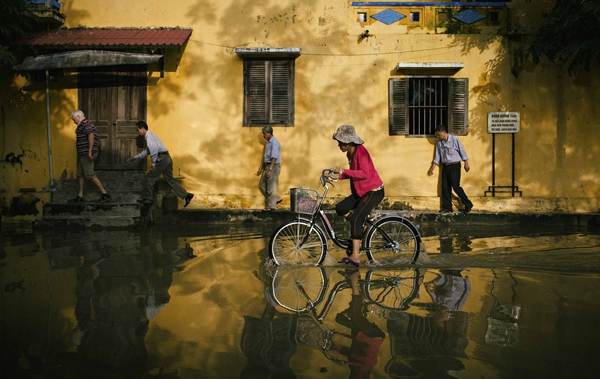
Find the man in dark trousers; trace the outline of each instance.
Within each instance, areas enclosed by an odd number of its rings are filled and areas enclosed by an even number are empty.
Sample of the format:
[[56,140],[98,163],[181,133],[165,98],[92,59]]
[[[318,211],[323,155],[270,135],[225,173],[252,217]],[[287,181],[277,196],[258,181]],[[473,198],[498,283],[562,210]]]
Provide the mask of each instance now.
[[145,159],[150,154],[152,162],[152,168],[148,170],[145,176],[143,198],[143,202],[148,203],[153,203],[153,187],[157,180],[163,175],[167,183],[173,190],[177,196],[185,201],[184,207],[188,206],[194,195],[186,191],[173,177],[173,165],[172,160],[167,149],[156,135],[148,130],[148,124],[144,121],[137,121],[137,127],[139,135],[145,138],[146,142],[146,148],[141,152],[129,160]]
[[460,184],[461,176],[461,162],[464,162],[464,168],[467,173],[470,169],[467,153],[463,145],[456,136],[449,134],[445,126],[438,126],[436,129],[436,136],[438,140],[436,144],[434,158],[428,171],[428,175],[432,176],[436,165],[441,167],[442,184],[441,203],[441,212],[452,212],[452,206],[451,197],[452,189],[457,194],[464,206],[464,212],[467,213],[471,211],[473,204],[468,198]]

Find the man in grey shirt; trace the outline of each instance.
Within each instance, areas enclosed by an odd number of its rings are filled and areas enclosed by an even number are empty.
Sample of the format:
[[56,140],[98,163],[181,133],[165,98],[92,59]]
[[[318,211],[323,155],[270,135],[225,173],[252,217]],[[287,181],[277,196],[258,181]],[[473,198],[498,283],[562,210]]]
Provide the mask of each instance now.
[[261,166],[257,173],[260,177],[259,185],[265,199],[265,210],[274,210],[282,200],[278,193],[278,182],[281,166],[281,148],[279,143],[273,134],[273,128],[270,126],[266,126],[262,128],[263,136],[266,142]]
[[194,195],[186,191],[173,177],[173,167],[172,160],[167,149],[156,135],[148,130],[148,126],[146,122],[142,121],[137,121],[137,127],[139,135],[145,139],[146,145],[145,149],[141,152],[130,159],[133,160],[143,159],[150,155],[152,162],[152,168],[148,170],[145,176],[143,199],[145,203],[153,203],[153,187],[157,180],[163,175],[167,183],[173,190],[177,196],[185,201],[184,207],[188,206]]
[[436,129],[436,136],[438,140],[436,144],[434,158],[428,171],[428,175],[432,177],[435,166],[440,166],[442,175],[441,212],[452,212],[451,194],[452,190],[457,194],[464,206],[464,212],[467,213],[471,211],[473,205],[460,185],[461,175],[461,162],[464,161],[464,168],[467,173],[470,169],[468,158],[466,151],[463,145],[457,137],[448,133],[446,127],[439,125]]

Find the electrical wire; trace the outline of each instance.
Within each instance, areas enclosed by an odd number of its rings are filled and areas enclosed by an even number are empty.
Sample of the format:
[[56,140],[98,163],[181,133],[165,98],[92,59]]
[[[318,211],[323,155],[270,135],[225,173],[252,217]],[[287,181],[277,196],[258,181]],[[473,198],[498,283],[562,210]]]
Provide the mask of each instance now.
[[[344,57],[365,56],[372,56],[387,55],[402,54],[418,52],[444,50],[448,49],[447,45],[443,47],[427,48],[423,49],[405,50],[398,50],[381,52],[359,53],[334,53],[302,51],[301,55],[306,56],[332,56],[336,57],[340,56]],[[237,47],[210,42],[193,39],[190,39],[190,41],[201,44],[229,49],[234,49]]]

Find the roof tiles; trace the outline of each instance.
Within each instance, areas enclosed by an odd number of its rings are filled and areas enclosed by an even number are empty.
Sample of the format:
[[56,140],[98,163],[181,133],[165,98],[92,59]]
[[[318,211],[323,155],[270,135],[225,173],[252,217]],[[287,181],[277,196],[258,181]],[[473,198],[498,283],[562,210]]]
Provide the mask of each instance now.
[[190,36],[192,32],[191,28],[164,27],[160,28],[84,28],[62,29],[42,33],[28,37],[21,41],[20,44],[36,47],[89,48],[114,47],[155,47],[180,46],[184,44]]

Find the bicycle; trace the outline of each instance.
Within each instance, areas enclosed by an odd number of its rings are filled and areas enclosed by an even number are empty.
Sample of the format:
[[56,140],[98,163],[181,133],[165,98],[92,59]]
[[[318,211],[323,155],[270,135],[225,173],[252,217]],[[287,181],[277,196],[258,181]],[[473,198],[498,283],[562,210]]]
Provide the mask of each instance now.
[[[322,321],[330,310],[338,293],[351,287],[347,281],[340,281],[335,284],[329,294],[322,310],[317,313],[316,308],[325,299],[329,283],[327,272],[323,267],[293,267],[277,268],[271,275],[271,281],[267,291],[267,298],[272,304],[292,313],[312,313],[318,321]],[[364,279],[359,282],[363,293],[368,303],[387,311],[405,311],[417,297],[424,275],[416,268],[397,270],[369,270]]]
[[[267,299],[274,309],[278,307],[297,316],[296,322],[295,339],[298,343],[319,348],[327,358],[337,363],[346,363],[348,362],[333,356],[333,339],[335,335],[353,338],[347,334],[325,326],[324,320],[332,308],[336,297],[341,291],[352,288],[349,277],[336,283],[327,296],[328,282],[327,273],[323,267],[294,267],[276,268],[272,276],[271,282],[267,287]],[[393,319],[409,308],[413,300],[417,298],[422,281],[422,275],[418,269],[406,269],[402,270],[370,270],[363,281],[359,279],[357,283],[365,299],[363,306],[363,315],[370,313],[382,315],[386,319]],[[317,310],[318,305],[327,297],[321,311]],[[345,318],[338,315],[342,319],[338,323],[350,327],[344,322]]]
[[[322,195],[315,190],[303,188],[294,188],[290,189],[291,197],[291,210],[298,215],[297,219],[280,226],[274,232],[270,239],[268,249],[270,258],[276,265],[295,264],[313,265],[318,266],[325,260],[328,250],[328,238],[332,240],[337,246],[348,251],[351,247],[351,240],[338,238],[329,219],[322,208],[330,186],[337,180],[334,171],[330,169],[324,169],[319,180],[323,189]],[[407,261],[412,265],[417,261],[421,248],[422,241],[418,228],[408,219],[399,215],[389,215],[383,214],[377,217],[368,217],[366,221],[366,228],[361,245],[361,251],[366,252],[368,258],[371,263],[383,265],[394,263],[403,263]]]

